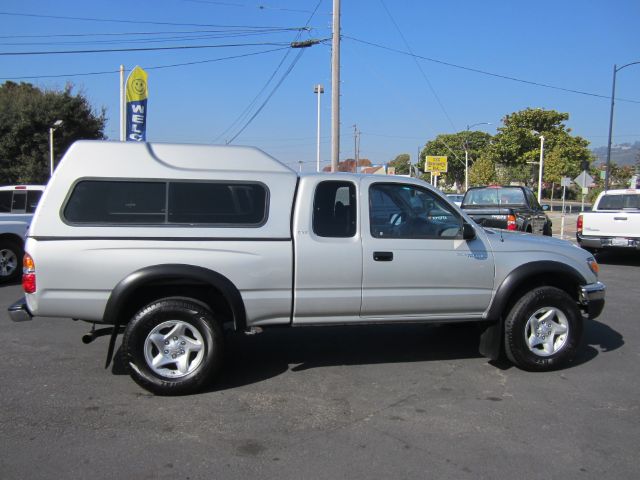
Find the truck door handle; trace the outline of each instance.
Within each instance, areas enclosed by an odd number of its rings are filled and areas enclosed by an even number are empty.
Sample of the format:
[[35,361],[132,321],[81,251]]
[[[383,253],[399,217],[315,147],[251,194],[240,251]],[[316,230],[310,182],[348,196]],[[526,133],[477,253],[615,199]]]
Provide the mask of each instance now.
[[392,261],[393,259],[393,252],[373,252],[373,257],[374,261]]
[[614,220],[623,221],[625,221],[629,218],[625,217],[614,217]]

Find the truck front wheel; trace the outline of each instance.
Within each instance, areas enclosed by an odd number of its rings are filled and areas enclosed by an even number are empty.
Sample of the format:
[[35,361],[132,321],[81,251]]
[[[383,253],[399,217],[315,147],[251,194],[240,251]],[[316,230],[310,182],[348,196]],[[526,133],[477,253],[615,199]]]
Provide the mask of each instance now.
[[583,327],[581,317],[575,301],[565,292],[557,288],[544,286],[536,288],[526,294],[516,303],[508,314],[505,321],[505,349],[508,359],[522,369],[532,371],[544,371],[561,367],[574,357],[581,340]]
[[223,343],[223,334],[220,326],[209,309],[193,301],[178,299],[162,299],[147,305],[136,314],[127,326],[124,334],[122,348],[132,379],[142,387],[156,395],[181,395],[195,392],[202,388],[206,382],[211,380],[220,366]]

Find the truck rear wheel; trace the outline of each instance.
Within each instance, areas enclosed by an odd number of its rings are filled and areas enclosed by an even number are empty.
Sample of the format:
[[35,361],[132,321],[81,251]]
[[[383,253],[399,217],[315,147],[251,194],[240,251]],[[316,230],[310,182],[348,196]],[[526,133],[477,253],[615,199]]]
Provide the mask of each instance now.
[[505,349],[508,359],[522,369],[532,371],[546,371],[560,367],[570,361],[574,356],[581,340],[583,327],[580,314],[574,300],[565,292],[557,288],[544,286],[537,288],[527,293],[516,303],[508,314],[505,321]]
[[22,265],[23,249],[17,242],[5,239],[0,239],[0,283],[14,281],[22,272]]
[[193,301],[178,299],[162,299],[147,305],[136,314],[126,328],[123,340],[123,351],[132,379],[143,388],[157,395],[182,395],[198,391],[214,376],[221,363],[223,343],[223,334],[220,326],[209,309]]

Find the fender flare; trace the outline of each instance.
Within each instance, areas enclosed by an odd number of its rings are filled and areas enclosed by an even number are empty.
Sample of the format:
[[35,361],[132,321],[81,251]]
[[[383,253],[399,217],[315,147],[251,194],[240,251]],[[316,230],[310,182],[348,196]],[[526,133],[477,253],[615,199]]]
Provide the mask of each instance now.
[[9,242],[15,243],[21,247],[23,249],[24,249],[25,239],[18,234],[14,232],[5,232],[0,234],[0,242],[4,241]]
[[235,330],[243,330],[246,326],[246,313],[240,292],[228,278],[214,271],[198,266],[183,264],[162,264],[142,268],[133,272],[119,282],[112,291],[107,302],[103,316],[104,323],[113,325],[113,330],[110,338],[105,368],[108,368],[114,353],[116,338],[123,323],[119,313],[133,295],[137,288],[153,282],[174,282],[184,280],[191,280],[203,284],[209,285],[221,292],[224,297],[228,302],[232,314]]
[[497,289],[492,303],[489,308],[486,317],[493,322],[481,333],[479,349],[482,355],[493,360],[498,360],[501,350],[503,333],[504,317],[503,313],[512,295],[529,279],[541,274],[554,275],[554,278],[562,278],[569,279],[579,285],[584,285],[588,283],[584,276],[571,266],[560,262],[547,260],[531,262],[521,265],[510,272]]

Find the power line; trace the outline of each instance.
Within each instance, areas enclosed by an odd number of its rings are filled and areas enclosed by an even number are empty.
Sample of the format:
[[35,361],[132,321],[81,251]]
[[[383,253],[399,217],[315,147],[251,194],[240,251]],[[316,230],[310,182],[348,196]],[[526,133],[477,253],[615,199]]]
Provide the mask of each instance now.
[[450,124],[454,131],[457,130],[452,120],[434,88],[425,72],[415,56],[404,35],[393,17],[387,7],[383,0],[379,0],[388,16],[398,32],[404,43],[406,48],[408,49],[416,64],[423,77],[441,109],[445,115]]
[[218,48],[244,47],[249,46],[282,46],[291,44],[280,42],[261,42],[259,43],[231,44],[209,45],[187,45],[181,46],[159,47],[128,48],[118,49],[104,49],[82,50],[56,51],[43,51],[21,52],[0,52],[0,56],[15,56],[48,55],[71,54],[105,53],[126,52],[149,51],[189,50],[197,49]]
[[[610,96],[592,93],[573,89],[565,88],[539,82],[531,81],[505,75],[490,72],[470,67],[460,65],[432,58],[419,55],[363,40],[343,34],[343,38],[392,52],[414,57],[423,60],[481,74],[503,79],[536,86],[558,90],[578,94],[600,98],[610,99]],[[639,100],[617,98],[616,100],[634,103],[640,103]]]
[[146,67],[147,70],[153,70],[186,66],[201,64],[206,63],[211,63],[226,60],[236,59],[241,58],[279,51],[289,49],[289,47],[281,47],[264,51],[251,53],[232,56],[224,57],[216,59],[186,62],[182,63],[166,65]]
[[268,87],[271,82],[278,72],[291,51],[292,50],[288,50],[280,61],[277,66],[263,86],[248,105],[232,123],[220,134],[214,139],[213,143],[216,143],[230,131],[234,128],[248,116],[250,111],[256,103],[258,99],[262,94]]
[[[228,132],[232,130],[240,122],[249,115],[250,110],[254,107],[258,99],[264,92],[275,77],[289,55],[291,51],[287,51],[269,78],[261,89],[249,104],[243,111],[226,130],[215,138],[213,143],[216,142]],[[235,136],[230,140],[225,143],[230,144],[256,117],[276,91],[301,56],[303,48],[293,61],[288,70],[255,113],[245,124]],[[305,27],[308,26],[323,1],[319,0],[310,16],[308,18]],[[299,41],[302,34],[302,30],[297,33],[292,43],[292,45]]]
[[206,33],[218,33],[227,32],[231,33],[238,32],[254,32],[258,33],[265,32],[281,32],[305,30],[310,30],[310,27],[257,27],[237,29],[239,27],[230,27],[227,29],[220,27],[219,29],[176,31],[150,31],[142,32],[138,31],[134,32],[103,32],[81,33],[49,34],[22,34],[0,35],[0,38],[57,38],[80,37],[118,36],[141,35],[187,34]]
[[[135,38],[138,34],[127,34],[120,35],[121,38],[124,35],[131,36],[131,38],[124,38],[96,40],[47,41],[29,42],[0,42],[1,46],[17,46],[22,47],[27,46],[50,45],[85,45],[108,44],[147,43],[158,43],[172,41],[192,41],[210,39],[219,39],[245,37],[252,37],[284,32],[284,30],[263,30],[259,31],[249,30],[235,30],[231,31],[217,31],[186,33],[180,35],[156,34],[165,36],[141,38]],[[41,38],[55,38],[55,36]],[[292,30],[286,30],[287,32]]]
[[241,129],[226,143],[229,144],[233,142],[249,125],[257,116],[263,109],[274,94],[290,73],[301,57],[305,50],[301,48],[293,61],[287,70],[264,101],[256,111],[249,119]]
[[[165,65],[143,67],[147,70],[152,70],[170,68],[208,63],[212,63],[221,61],[241,58],[279,51],[285,50],[289,50],[289,47],[282,47],[263,51],[219,58],[173,64]],[[29,76],[13,77],[5,77],[1,80],[27,80],[50,78],[60,78],[84,76],[99,75],[119,73],[119,70],[112,70],[108,71],[79,73],[66,74]]]

